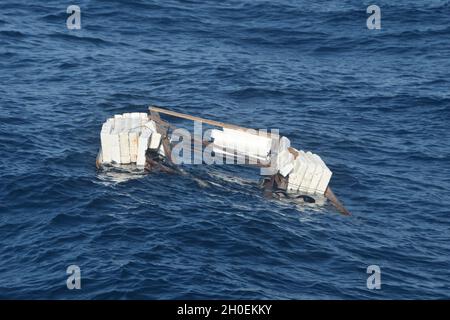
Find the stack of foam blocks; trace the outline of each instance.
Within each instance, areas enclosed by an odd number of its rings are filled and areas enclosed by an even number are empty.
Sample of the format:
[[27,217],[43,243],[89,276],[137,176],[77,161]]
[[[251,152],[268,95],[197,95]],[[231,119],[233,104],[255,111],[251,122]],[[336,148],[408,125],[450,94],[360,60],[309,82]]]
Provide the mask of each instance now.
[[135,164],[139,167],[144,167],[146,160],[146,152],[148,148],[162,151],[161,144],[161,136],[157,131],[154,121],[149,121],[147,113],[125,113],[121,115],[116,115],[105,122],[102,127],[101,134],[101,164],[115,164],[122,165]]
[[321,158],[317,155],[310,152],[306,152],[290,147],[290,140],[283,136],[279,141],[279,144],[276,162],[276,168],[281,175],[288,178],[288,182],[287,191],[293,193],[297,193],[313,195],[324,195],[331,179],[332,173]]
[[290,142],[288,138],[284,137],[271,137],[245,132],[245,131],[223,128],[223,130],[212,130],[211,136],[214,141],[214,152],[229,155],[238,154],[264,162],[272,160],[275,164],[270,170],[266,170],[265,174],[270,175],[279,174],[288,179],[287,191],[291,193],[299,193],[313,195],[324,195],[332,175],[332,173],[319,156],[310,152],[300,151],[290,147]]
[[213,129],[211,133],[211,137],[214,141],[213,152],[229,156],[238,155],[264,163],[270,161],[269,153],[271,152],[272,139],[266,136],[233,129],[224,128],[222,130]]

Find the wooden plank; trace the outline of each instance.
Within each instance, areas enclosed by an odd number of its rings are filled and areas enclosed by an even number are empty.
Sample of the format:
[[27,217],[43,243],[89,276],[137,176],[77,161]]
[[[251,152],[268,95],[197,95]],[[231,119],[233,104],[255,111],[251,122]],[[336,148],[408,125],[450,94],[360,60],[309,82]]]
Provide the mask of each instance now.
[[350,213],[337,198],[334,194],[330,187],[329,186],[325,192],[325,196],[338,210],[341,214],[346,215],[351,215]]
[[[168,110],[153,106],[152,105],[149,109],[151,115],[151,119],[158,123],[165,128],[169,128],[176,129],[176,126],[170,124],[170,123],[163,121],[160,117],[159,113],[161,113],[189,120],[196,121],[209,124],[215,126],[231,129],[245,131],[254,129],[246,128],[234,125],[216,121],[188,115]],[[270,167],[270,163],[263,163],[258,159],[251,159],[246,155],[245,165],[254,165],[258,167]],[[192,143],[195,145],[196,141],[197,142],[205,147],[212,142],[206,141],[197,141],[196,139],[192,139]],[[250,132],[246,132],[250,134],[254,134],[255,133]],[[237,155],[235,155],[235,160],[237,160]],[[253,164],[249,162],[257,162]],[[255,135],[260,136],[256,134]]]
[[[156,113],[160,113],[176,117],[193,121],[196,121],[214,126],[231,129],[243,131],[253,130],[252,129],[234,125],[222,122],[206,119],[181,113],[173,111],[168,110],[154,106],[150,106],[152,107],[149,107],[150,113],[154,112]],[[249,133],[253,133],[251,132],[246,132]]]

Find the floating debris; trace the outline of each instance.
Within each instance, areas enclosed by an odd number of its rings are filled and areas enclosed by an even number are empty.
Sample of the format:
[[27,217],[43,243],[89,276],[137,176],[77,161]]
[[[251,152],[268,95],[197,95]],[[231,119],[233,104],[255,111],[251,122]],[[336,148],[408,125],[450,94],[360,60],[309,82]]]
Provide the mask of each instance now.
[[[192,158],[190,152],[194,149],[194,158],[200,153],[201,159],[194,159],[194,164],[204,164],[225,163],[242,164],[261,168],[261,174],[264,178],[262,184],[266,194],[270,194],[275,197],[297,199],[307,203],[322,202],[320,198],[326,197],[343,214],[350,214],[336,197],[329,186],[332,175],[331,171],[318,155],[293,148],[288,138],[272,132],[268,135],[267,130],[258,131],[234,125],[184,114],[156,107],[149,107],[149,113],[126,113],[109,118],[102,126],[101,135],[101,147],[97,159],[97,167],[131,165],[146,172],[158,171],[171,173],[176,172],[185,173],[178,168],[178,164],[189,163]],[[209,130],[209,135],[192,138],[187,130],[178,128],[160,118],[160,113],[170,116],[193,121],[197,123],[222,128]],[[184,156],[179,156],[181,149]],[[179,136],[184,137],[180,143]]]

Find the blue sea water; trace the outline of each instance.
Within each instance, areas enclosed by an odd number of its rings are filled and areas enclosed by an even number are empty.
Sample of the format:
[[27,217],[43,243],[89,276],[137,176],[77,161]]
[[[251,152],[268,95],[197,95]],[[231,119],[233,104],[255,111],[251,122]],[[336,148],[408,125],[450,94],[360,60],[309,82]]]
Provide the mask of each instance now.
[[[114,0],[110,1],[0,1],[0,298],[39,299],[215,299],[219,298],[294,299],[421,299],[450,298],[450,90],[450,1],[291,1],[285,0],[177,1]],[[306,207],[264,198],[258,186],[258,171],[239,167],[193,167],[193,176],[154,174],[139,176],[101,173],[95,167],[101,124],[112,115],[125,112],[145,112],[150,104],[165,106],[173,110],[256,128],[277,128],[298,148],[319,153],[334,173],[330,186],[353,214],[349,217],[340,216],[332,206]],[[366,7],[374,3],[381,7],[382,30],[368,30]],[[81,6],[81,30],[66,29],[67,7],[70,3]],[[81,290],[66,289],[66,267],[75,264],[81,268]],[[378,265],[381,270],[381,290],[369,290],[366,285],[368,265]]]

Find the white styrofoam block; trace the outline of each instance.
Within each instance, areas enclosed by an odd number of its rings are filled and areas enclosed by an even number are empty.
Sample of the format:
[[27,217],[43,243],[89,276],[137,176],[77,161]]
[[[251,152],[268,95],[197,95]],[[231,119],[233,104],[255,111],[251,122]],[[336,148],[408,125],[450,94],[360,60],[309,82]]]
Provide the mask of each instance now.
[[224,128],[224,133],[230,136],[232,140],[237,146],[237,151],[246,154],[258,157],[265,157],[269,154],[272,141],[269,136],[254,134],[254,133],[237,130],[228,129]]
[[277,168],[282,176],[285,177],[293,170],[294,166],[294,157],[287,149],[278,154],[277,159]]
[[246,139],[248,139],[248,137],[244,132],[240,133],[235,130],[223,128],[222,132],[223,136],[222,138],[224,143],[223,147],[225,147],[230,150],[230,152],[238,151],[239,152],[244,154],[248,154],[249,150],[245,148],[246,146]]
[[316,164],[316,172],[315,170],[313,181],[312,181],[310,189],[313,189],[313,192],[316,194],[320,194],[320,192],[318,190],[320,182],[322,179],[323,174],[324,176],[325,167],[321,164],[323,164],[323,162],[319,156],[315,154],[313,154],[313,157]]
[[141,131],[141,124],[140,113],[136,112],[132,113],[131,114],[131,130],[138,133]]
[[[215,129],[211,130],[211,137],[213,140],[213,151],[217,154],[225,155],[229,155],[233,156],[234,155],[229,152],[227,152],[227,147],[224,145],[226,145],[224,132],[221,130],[220,130]],[[232,150],[228,150],[233,152],[235,152]]]
[[268,157],[270,152],[271,152],[272,140],[269,136],[265,137],[264,138],[264,139],[260,145],[258,145],[258,149],[257,152],[259,156]]
[[315,167],[310,185],[308,191],[308,193],[313,194],[315,194],[317,190],[317,187],[319,183],[322,176],[323,170],[321,165],[319,161],[317,161],[317,155],[311,153],[306,155],[309,156],[310,161],[315,164]]
[[300,185],[302,179],[305,172],[302,168],[304,169],[305,164],[304,163],[305,161],[301,155],[300,151],[294,150],[298,152],[298,156],[295,158],[293,171],[289,174],[288,181],[288,185],[287,190],[291,192],[296,192],[298,189]]
[[141,131],[139,113],[132,113],[131,116],[131,128],[129,132],[130,161],[134,164],[137,160],[138,148],[138,140],[140,132]]
[[140,132],[142,129],[140,125],[140,119],[138,118],[133,118],[133,117],[129,119],[130,121],[129,127],[130,126],[129,130],[130,134],[132,132],[140,133]]
[[128,164],[131,162],[129,144],[129,136],[128,132],[124,131],[119,134],[120,142],[120,163],[123,164]]
[[311,152],[308,151],[305,155],[306,161],[308,166],[303,179],[299,188],[300,191],[306,193],[310,193],[310,186],[312,182],[316,166],[316,163],[312,161],[310,156]]
[[211,131],[211,135],[210,135],[212,139],[216,139],[216,138],[221,136],[222,135],[222,131],[217,129],[212,129]]
[[310,193],[310,185],[311,185],[315,170],[316,165],[315,162],[311,161],[311,152],[307,151],[305,156],[307,160],[308,166],[307,170],[301,184],[300,188],[303,192],[307,193]]
[[111,145],[111,160],[115,163],[119,164],[121,163],[120,146],[120,141],[119,134],[117,133],[113,133],[110,135]]
[[[145,153],[150,144],[152,132],[157,130],[154,121],[148,121],[148,117],[147,113],[141,113],[135,112],[133,113],[125,113],[116,115],[105,122],[102,127],[101,136],[101,154],[102,162],[107,163],[111,162],[119,164],[126,164],[138,162],[138,158],[141,165],[145,165]],[[153,142],[154,145],[160,145],[161,138],[159,135]],[[139,147],[141,144],[141,150]]]
[[231,156],[229,157],[234,158],[235,154],[233,153],[228,152],[221,147],[222,146],[218,146],[215,144],[213,144],[213,152],[216,154],[226,156]]
[[284,136],[280,138],[279,142],[279,146],[278,153],[280,153],[286,150],[290,147],[290,140]]
[[211,137],[213,140],[215,145],[221,146],[223,143],[222,144],[223,138],[223,131],[216,129],[212,129],[211,132]]
[[216,145],[220,153],[234,154],[234,152],[243,156],[248,156],[263,160],[267,160],[267,157],[270,152],[270,148],[272,143],[271,139],[265,136],[239,130],[229,129],[225,128],[222,130],[213,129],[211,133],[211,137],[214,141],[214,145]]
[[261,135],[254,139],[255,143],[251,142],[249,144],[251,149],[251,153],[260,157],[267,158],[271,150],[271,146],[272,142],[270,138],[263,135]]
[[129,114],[129,115],[125,120],[125,126],[124,131],[129,133],[132,128],[132,123],[133,119],[131,118],[131,114]]
[[323,172],[320,180],[316,189],[316,193],[321,194],[323,195],[325,192],[331,179],[332,173],[320,157],[319,158],[319,162],[322,167]]
[[102,162],[107,163],[111,163],[112,161],[112,142],[110,138],[110,133],[102,132],[101,133],[101,138],[102,158]]
[[157,133],[158,132],[153,132],[151,136],[151,140],[150,143],[149,148],[153,150],[157,150],[160,146],[161,142],[161,134]]
[[224,137],[225,138],[227,136],[223,130],[215,129],[213,129],[212,132],[212,137],[215,138],[222,140],[220,141],[225,141]]
[[294,166],[292,171],[289,175],[288,178],[288,182],[287,191],[290,192],[296,192],[298,188],[295,182],[296,182],[297,176],[298,178],[297,173],[299,170],[300,163],[297,158],[294,161]]
[[145,125],[146,122],[148,122],[148,115],[145,113],[140,113],[140,124],[141,126]]
[[301,185],[301,183],[303,180],[305,175],[308,168],[308,161],[307,163],[305,152],[302,150],[300,150],[297,159],[299,162],[299,169],[297,173],[296,174],[297,178],[296,179],[297,190],[299,190]]
[[294,163],[292,162],[290,163],[289,163],[282,167],[279,172],[280,172],[280,174],[284,177],[288,176],[293,169],[294,167]]
[[331,172],[319,156],[309,152],[305,153],[304,151],[300,150],[294,164],[294,170],[290,173],[288,183],[288,191],[294,192],[296,191],[307,194],[318,194],[323,195],[331,178]]
[[301,166],[299,171],[298,174],[299,178],[298,179],[298,191],[303,193],[307,193],[307,188],[305,188],[306,183],[304,182],[307,173],[310,165],[307,158],[306,159],[306,154],[302,149],[301,151],[300,149],[298,158],[299,158],[301,162]]
[[282,152],[277,154],[277,169],[279,170],[288,162],[289,158],[289,154],[288,150],[286,150]]
[[153,132],[157,132],[157,130],[155,122],[152,120],[150,121],[146,121],[144,125],[144,126],[148,128]]
[[133,131],[129,133],[129,145],[130,161],[131,163],[135,163],[137,161],[138,145],[138,134],[140,134],[136,131]]
[[274,133],[271,137],[271,156],[274,155],[276,156],[277,152],[278,154],[279,146],[279,139],[280,141],[279,135],[275,134]]
[[114,121],[114,125],[113,132],[114,134],[118,134],[122,132],[123,128],[124,120],[122,117],[115,117]]
[[149,146],[150,140],[152,133],[152,131],[147,128],[144,128],[141,133],[138,140],[138,150],[136,164],[138,166],[145,166],[146,161],[146,157],[145,155],[147,150]]
[[163,147],[161,143],[161,138],[162,138],[161,134],[157,133],[156,123],[152,120],[150,121],[146,121],[143,127],[144,128],[152,133],[149,148],[153,150],[158,150],[159,155],[165,156],[164,148]]
[[112,148],[110,136],[112,128],[112,123],[111,121],[107,121],[103,124],[102,129],[100,134],[101,138],[102,159],[103,164],[104,163],[109,163],[113,160],[111,158]]
[[[212,149],[215,154],[220,155],[226,156],[230,156],[234,159],[234,149],[227,148],[226,136],[222,130],[215,129],[211,129],[211,137],[213,140],[213,146],[212,144],[213,149]],[[227,152],[227,151],[231,151],[232,152]]]

